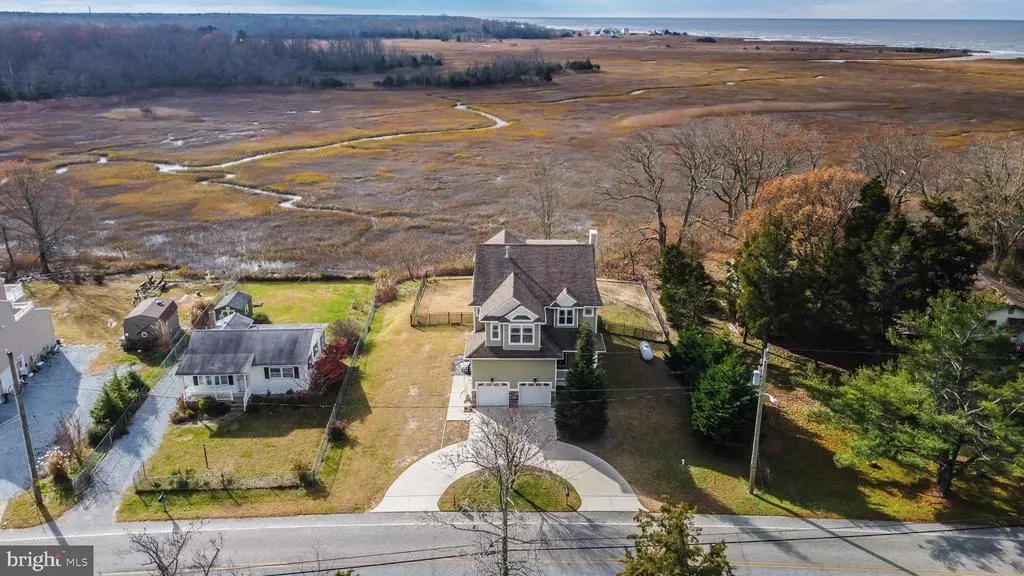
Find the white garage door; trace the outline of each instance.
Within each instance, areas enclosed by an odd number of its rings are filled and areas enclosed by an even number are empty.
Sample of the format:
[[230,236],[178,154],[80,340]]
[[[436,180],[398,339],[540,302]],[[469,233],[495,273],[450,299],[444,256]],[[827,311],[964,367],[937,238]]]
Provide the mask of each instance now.
[[519,406],[551,406],[551,400],[552,386],[550,382],[519,382]]
[[510,386],[508,382],[494,382],[486,381],[477,383],[477,396],[476,403],[478,407],[499,406],[508,406]]

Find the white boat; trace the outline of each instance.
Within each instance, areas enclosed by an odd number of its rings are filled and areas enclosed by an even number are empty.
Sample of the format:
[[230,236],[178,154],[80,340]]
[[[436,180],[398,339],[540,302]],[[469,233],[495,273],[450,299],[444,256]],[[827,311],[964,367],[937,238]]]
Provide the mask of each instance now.
[[652,361],[654,357],[653,349],[649,342],[645,341],[640,341],[639,348],[641,356],[645,361]]

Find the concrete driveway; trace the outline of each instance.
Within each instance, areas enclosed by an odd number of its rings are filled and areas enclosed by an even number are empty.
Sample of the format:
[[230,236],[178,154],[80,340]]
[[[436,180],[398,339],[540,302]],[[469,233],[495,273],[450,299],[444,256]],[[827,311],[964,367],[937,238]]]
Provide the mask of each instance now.
[[[580,511],[635,512],[642,507],[628,483],[610,464],[595,455],[574,445],[552,440],[556,437],[553,410],[549,408],[517,409],[533,412],[541,423],[544,448],[542,459],[534,464],[561,476],[572,484],[581,497]],[[380,503],[372,512],[438,511],[438,499],[455,480],[477,470],[477,466],[465,464],[453,469],[450,456],[464,448],[464,442],[445,447],[428,455],[408,467],[391,485]],[[466,442],[471,442],[479,432],[481,419],[489,416],[476,410],[470,423],[469,438]]]
[[[28,380],[24,393],[24,397],[31,437],[37,460],[52,446],[57,421],[63,414],[74,413],[88,422],[88,413],[110,373],[88,375],[88,368],[103,349],[98,346],[66,346],[50,358],[42,369]],[[25,456],[21,429],[15,404],[12,397],[10,403],[0,405],[0,503],[4,503],[29,486],[30,476]]]

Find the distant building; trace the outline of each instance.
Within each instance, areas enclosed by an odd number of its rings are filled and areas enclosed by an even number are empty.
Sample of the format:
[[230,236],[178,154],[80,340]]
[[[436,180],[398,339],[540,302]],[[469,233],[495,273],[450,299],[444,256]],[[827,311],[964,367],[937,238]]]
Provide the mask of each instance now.
[[216,324],[216,322],[236,313],[249,318],[253,318],[253,310],[252,297],[248,294],[235,290],[231,290],[220,299],[214,306],[212,310],[212,323]]
[[166,300],[159,298],[149,298],[139,303],[125,318],[123,322],[123,329],[124,349],[129,350],[141,350],[146,351],[155,349],[162,343],[169,343],[176,340],[181,330],[179,321],[177,304],[172,300]]
[[996,276],[986,272],[978,274],[974,287],[975,291],[993,291],[998,294],[1006,305],[990,313],[988,318],[991,323],[997,326],[1007,326],[1015,344],[1021,344],[1024,340],[1024,290],[1018,287],[1010,285],[1002,281]]
[[42,356],[51,350],[56,342],[50,308],[37,308],[31,300],[25,299],[23,288],[20,284],[4,284],[0,278],[0,372],[0,392],[7,393],[13,392],[14,381],[5,351],[12,351],[17,372],[23,376],[34,372],[36,364]]

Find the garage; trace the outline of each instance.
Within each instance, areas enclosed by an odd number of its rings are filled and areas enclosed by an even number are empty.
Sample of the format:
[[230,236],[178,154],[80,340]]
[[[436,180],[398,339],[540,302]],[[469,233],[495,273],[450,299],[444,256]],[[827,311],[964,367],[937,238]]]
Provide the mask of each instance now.
[[509,400],[510,384],[507,382],[498,382],[484,381],[476,383],[476,405],[480,407],[509,406]]
[[552,383],[548,382],[519,382],[519,406],[550,406],[552,398]]

